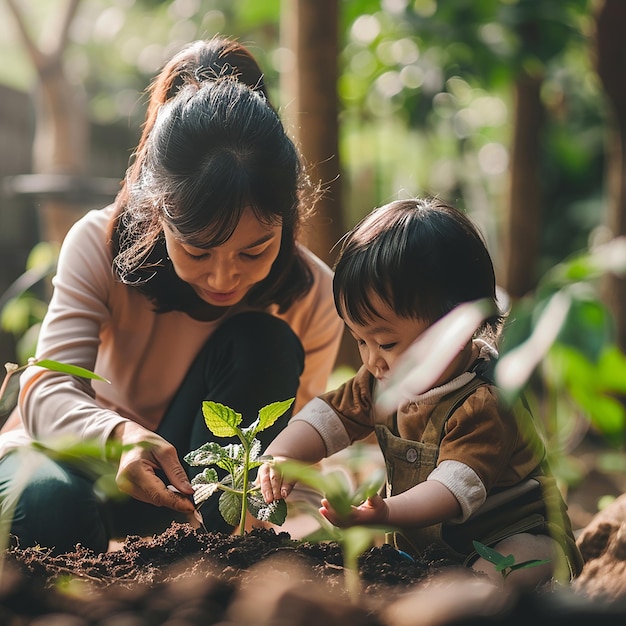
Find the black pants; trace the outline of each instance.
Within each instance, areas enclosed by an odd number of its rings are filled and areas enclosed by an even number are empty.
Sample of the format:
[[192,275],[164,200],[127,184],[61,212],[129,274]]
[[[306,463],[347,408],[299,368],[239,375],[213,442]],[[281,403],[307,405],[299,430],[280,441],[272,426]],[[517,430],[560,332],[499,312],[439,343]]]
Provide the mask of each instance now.
[[[214,438],[204,422],[201,407],[204,399],[219,402],[242,414],[244,427],[256,419],[259,409],[269,403],[295,397],[304,363],[304,353],[300,341],[284,321],[264,313],[248,312],[236,316],[224,322],[201,349],[156,432],[176,447],[183,466],[190,476],[204,468],[191,468],[183,459],[184,455]],[[41,454],[11,452],[0,461],[0,494],[5,529],[7,513],[12,516],[11,531],[18,539],[21,547],[39,545],[60,553],[71,551],[77,543],[99,552],[105,551],[110,538],[160,533],[173,521],[188,521],[174,511],[128,498],[103,498],[92,478],[72,464],[56,462]],[[215,494],[201,506],[205,524],[209,530],[231,532],[217,509],[219,495]],[[290,416],[290,410],[270,428],[257,434],[264,449],[286,424]],[[228,443],[228,439],[219,439],[220,446]]]

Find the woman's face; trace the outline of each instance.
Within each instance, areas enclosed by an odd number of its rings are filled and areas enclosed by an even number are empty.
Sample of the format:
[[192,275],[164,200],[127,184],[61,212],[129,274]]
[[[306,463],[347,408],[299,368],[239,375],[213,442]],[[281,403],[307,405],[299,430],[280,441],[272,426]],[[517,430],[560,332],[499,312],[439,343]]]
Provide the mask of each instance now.
[[183,243],[175,232],[164,224],[164,232],[168,254],[178,277],[189,284],[203,301],[213,306],[222,307],[232,306],[240,302],[253,286],[265,279],[278,255],[281,243],[282,226],[265,224],[259,221],[250,208],[246,208],[243,212],[239,223],[231,236],[224,244],[208,249],[197,248]]

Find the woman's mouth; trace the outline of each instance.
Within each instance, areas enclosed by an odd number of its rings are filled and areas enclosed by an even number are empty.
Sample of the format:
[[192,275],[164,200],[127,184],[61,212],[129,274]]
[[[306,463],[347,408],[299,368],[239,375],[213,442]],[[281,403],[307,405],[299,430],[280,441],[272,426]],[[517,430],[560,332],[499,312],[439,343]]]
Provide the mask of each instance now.
[[235,290],[227,292],[216,292],[204,289],[199,288],[199,295],[206,301],[212,304],[218,304],[222,305],[230,303],[234,303],[233,301],[237,299],[238,290]]

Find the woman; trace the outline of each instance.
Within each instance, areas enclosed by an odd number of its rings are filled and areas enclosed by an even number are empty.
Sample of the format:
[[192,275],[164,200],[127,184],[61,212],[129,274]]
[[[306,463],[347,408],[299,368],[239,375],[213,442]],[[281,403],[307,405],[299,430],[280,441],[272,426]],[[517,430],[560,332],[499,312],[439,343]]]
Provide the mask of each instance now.
[[[79,543],[96,551],[106,550],[110,537],[160,532],[174,519],[183,520],[193,513],[192,490],[182,456],[211,438],[201,413],[202,400],[209,399],[233,407],[250,423],[264,404],[296,396],[296,409],[324,389],[338,349],[343,326],[333,307],[330,269],[297,242],[306,180],[295,148],[263,91],[262,74],[245,49],[225,39],[193,44],[166,67],[154,83],[144,131],[121,192],[112,207],[90,212],[75,224],[63,243],[52,297],[39,340],[37,356],[88,367],[112,382],[108,385],[31,367],[24,373],[18,408],[20,427],[0,436],[0,490],[4,512],[15,508],[11,530],[22,546],[38,544],[63,553]],[[120,502],[101,501],[90,478],[71,465],[40,458],[36,469],[26,475],[22,457],[11,450],[32,438],[45,442],[66,438],[97,441],[102,447],[114,440],[124,446],[116,481],[120,490],[133,497]],[[207,528],[227,531],[214,502],[202,507]],[[11,498],[10,484],[17,474],[27,477],[25,490]],[[285,426],[289,415],[263,434],[270,439]],[[183,496],[166,488],[173,485]]]

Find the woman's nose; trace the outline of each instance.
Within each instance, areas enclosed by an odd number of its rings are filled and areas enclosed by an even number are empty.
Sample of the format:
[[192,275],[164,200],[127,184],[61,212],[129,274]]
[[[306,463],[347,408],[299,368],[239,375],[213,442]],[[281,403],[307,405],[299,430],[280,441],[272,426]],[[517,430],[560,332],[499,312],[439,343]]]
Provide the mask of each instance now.
[[208,272],[207,281],[211,289],[217,291],[226,292],[230,291],[236,287],[236,269],[233,264],[227,261],[216,261],[211,266]]

